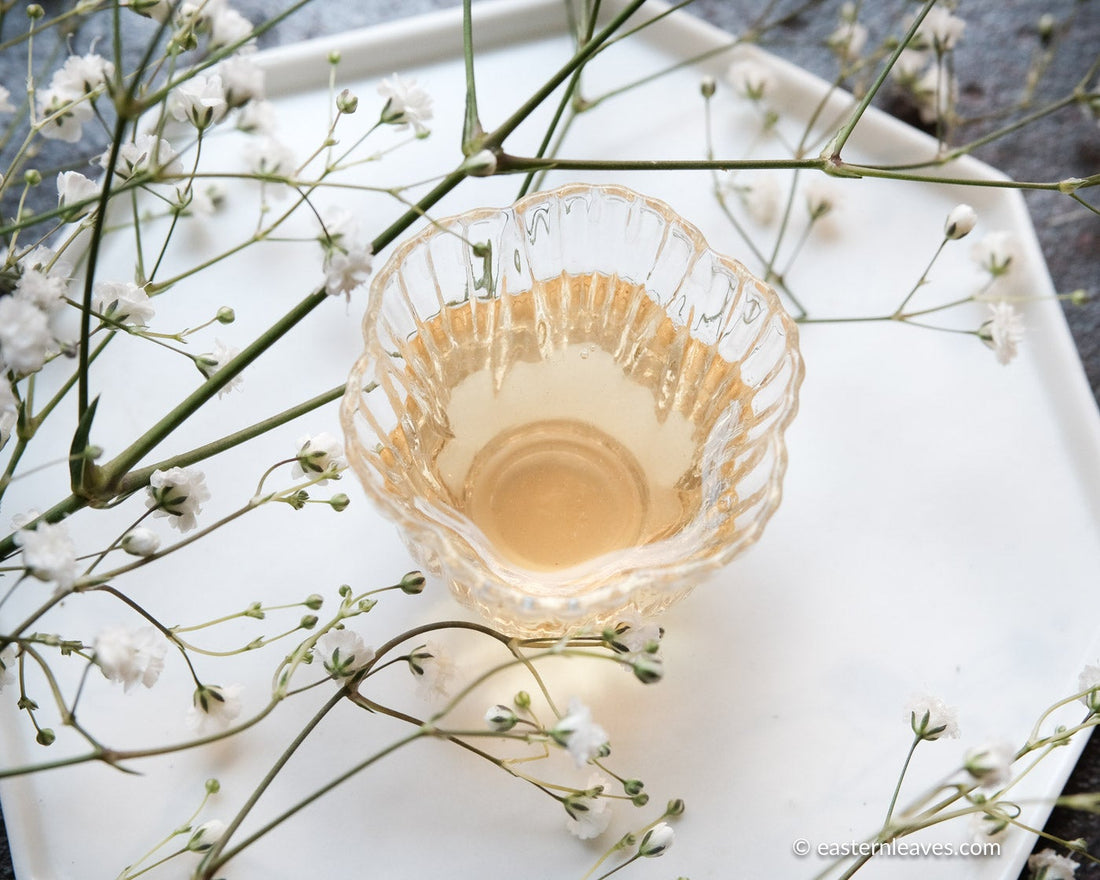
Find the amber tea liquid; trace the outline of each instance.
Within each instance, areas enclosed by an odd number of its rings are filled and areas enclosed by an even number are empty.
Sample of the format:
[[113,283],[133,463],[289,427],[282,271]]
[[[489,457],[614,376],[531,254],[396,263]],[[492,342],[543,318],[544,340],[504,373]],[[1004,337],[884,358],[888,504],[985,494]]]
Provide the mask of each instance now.
[[479,527],[500,554],[518,566],[537,571],[560,571],[611,551],[648,543],[678,532],[700,511],[700,450],[714,420],[742,391],[737,366],[723,360],[715,349],[691,338],[686,327],[675,324],[641,287],[609,276],[557,278],[525,292],[452,305],[425,323],[401,353],[421,376],[426,368],[450,392],[441,399],[408,406],[419,424],[406,437],[400,428],[393,438],[396,453],[415,447],[429,472],[421,476]]

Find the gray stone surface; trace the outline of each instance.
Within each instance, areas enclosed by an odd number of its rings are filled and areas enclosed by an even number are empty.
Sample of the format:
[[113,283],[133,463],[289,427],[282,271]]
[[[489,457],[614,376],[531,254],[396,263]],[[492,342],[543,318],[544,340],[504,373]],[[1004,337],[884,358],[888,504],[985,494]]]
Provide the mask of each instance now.
[[[1035,26],[1040,14],[1049,10],[1061,22],[1077,8],[1073,28],[1059,37],[1054,57],[1037,99],[1065,94],[1095,59],[1100,40],[1100,4],[1075,0],[961,0],[958,11],[969,23],[957,58],[962,114],[978,119],[1003,104],[1022,84],[1036,43]],[[1018,180],[1043,180],[1067,176],[1086,176],[1100,170],[1100,128],[1072,106],[1002,140],[977,150],[975,155]],[[1083,288],[1095,297],[1100,294],[1098,270],[1100,251],[1100,220],[1062,195],[1032,191],[1026,197],[1056,289],[1063,292]],[[281,44],[455,5],[459,0],[318,0],[264,37],[262,45]],[[794,20],[767,42],[770,49],[820,75],[831,78],[835,63],[821,43],[836,23],[839,0],[827,0]],[[1081,307],[1067,307],[1067,316],[1094,393],[1100,393],[1100,299]],[[1064,839],[1085,838],[1091,851],[1100,854],[1100,822],[1096,816],[1055,810],[1046,831]],[[743,7],[760,8],[762,1],[697,0],[694,12],[733,32],[744,27]],[[1089,745],[1065,791],[1100,791],[1100,740]],[[917,7],[913,4],[867,2],[862,17],[878,35],[885,33],[893,9]],[[10,50],[0,57],[0,81],[15,93],[21,88],[24,61],[18,51]],[[238,0],[233,5],[258,24],[283,5],[266,0]],[[913,109],[897,96],[886,95],[882,106],[913,122]],[[12,880],[13,874],[0,822],[0,880]],[[1078,870],[1078,880],[1100,879],[1100,866],[1092,865]],[[975,123],[974,133],[992,130],[993,122]],[[8,22],[0,39],[10,36],[16,23]],[[51,11],[69,6],[57,2],[43,4]],[[86,52],[85,34],[73,46]],[[777,4],[780,10],[800,5],[789,1]]]

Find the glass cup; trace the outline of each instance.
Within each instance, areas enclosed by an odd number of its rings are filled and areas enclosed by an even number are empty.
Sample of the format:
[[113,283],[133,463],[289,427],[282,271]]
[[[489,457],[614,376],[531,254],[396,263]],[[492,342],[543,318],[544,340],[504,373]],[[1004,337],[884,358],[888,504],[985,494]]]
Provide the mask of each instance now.
[[526,197],[510,207],[479,209],[433,224],[398,248],[374,280],[363,325],[365,347],[351,374],[341,409],[349,462],[371,498],[395,521],[413,557],[500,631],[517,636],[554,635],[599,627],[661,611],[758,539],[779,502],[786,459],[784,432],[795,414],[803,370],[795,326],[773,290],[735,261],[711,251],[698,230],[660,202],[618,186],[576,184]]

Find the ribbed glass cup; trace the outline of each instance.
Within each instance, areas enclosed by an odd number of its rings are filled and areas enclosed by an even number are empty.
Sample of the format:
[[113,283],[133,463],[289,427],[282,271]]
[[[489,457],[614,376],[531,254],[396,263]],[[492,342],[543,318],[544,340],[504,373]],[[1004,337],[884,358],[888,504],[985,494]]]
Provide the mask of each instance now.
[[[779,503],[786,460],[784,433],[796,412],[803,371],[795,326],[772,289],[739,264],[710,250],[699,231],[662,203],[621,187],[577,184],[529,196],[505,209],[480,209],[437,222],[398,248],[374,280],[363,326],[365,348],[352,371],[340,411],[349,461],[368,495],[395,521],[410,551],[424,568],[445,580],[458,599],[503,632],[520,636],[551,635],[608,625],[628,617],[658,613],[757,540]],[[463,380],[482,375],[491,396],[501,392],[501,425],[524,406],[523,388],[506,390],[543,361],[573,357],[576,396],[595,421],[617,401],[599,401],[602,378],[587,382],[584,359],[589,351],[633,390],[637,385],[652,395],[654,439],[669,419],[690,427],[692,507],[674,529],[557,570],[537,570],[502,551],[468,515],[452,476],[443,473],[441,451],[455,438],[457,409],[449,410]],[[648,438],[621,426],[606,428],[644,460]],[[530,404],[552,419],[559,403],[549,399]]]

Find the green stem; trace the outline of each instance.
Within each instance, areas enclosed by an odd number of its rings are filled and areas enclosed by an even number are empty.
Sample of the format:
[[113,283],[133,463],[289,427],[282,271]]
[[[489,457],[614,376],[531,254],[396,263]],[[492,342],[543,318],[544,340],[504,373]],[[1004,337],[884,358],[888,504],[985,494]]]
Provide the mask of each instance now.
[[911,761],[917,747],[921,741],[921,737],[915,736],[911,744],[905,759],[890,801],[882,828],[886,829],[890,826],[902,785]]
[[475,82],[471,0],[463,0],[463,47],[465,78],[465,113],[461,145],[463,154],[469,156],[480,150],[480,143],[484,133],[478,112]]

